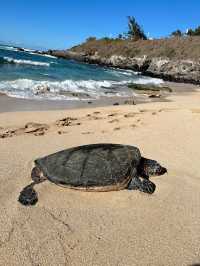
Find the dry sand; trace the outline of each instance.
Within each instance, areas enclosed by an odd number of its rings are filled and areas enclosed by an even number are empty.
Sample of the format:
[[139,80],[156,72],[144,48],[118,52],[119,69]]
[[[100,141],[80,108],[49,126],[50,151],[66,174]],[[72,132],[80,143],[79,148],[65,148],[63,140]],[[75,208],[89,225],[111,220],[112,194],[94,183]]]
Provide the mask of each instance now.
[[[171,97],[172,102],[152,103],[133,106],[123,106],[101,107],[91,109],[39,112],[16,112],[0,114],[1,135],[5,137],[0,139],[0,265],[117,265],[121,266],[144,265],[191,265],[200,262],[200,121],[200,92]],[[30,176],[33,159],[73,146],[100,142],[110,142],[137,145],[145,156],[157,160],[168,168],[168,175],[152,178],[157,186],[155,193],[150,196],[138,191],[124,191],[103,193],[81,192],[59,187],[49,182],[42,183],[36,187],[39,197],[37,205],[33,207],[25,207],[19,204],[17,200],[20,190],[31,181]],[[59,126],[54,122],[65,117],[75,117],[79,120],[69,121],[70,126]],[[28,122],[46,123],[48,127],[41,129],[37,129],[37,125],[31,125],[32,130],[28,130],[23,127]]]

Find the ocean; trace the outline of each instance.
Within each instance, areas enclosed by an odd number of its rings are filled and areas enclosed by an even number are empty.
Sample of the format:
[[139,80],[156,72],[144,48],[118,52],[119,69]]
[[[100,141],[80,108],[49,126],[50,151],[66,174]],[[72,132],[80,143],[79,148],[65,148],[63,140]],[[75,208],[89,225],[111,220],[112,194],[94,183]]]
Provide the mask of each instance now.
[[134,93],[126,86],[130,83],[146,84],[150,83],[157,84],[162,83],[162,80],[143,76],[130,70],[124,70],[108,68],[74,62],[76,61],[62,59],[47,55],[42,55],[33,53],[33,50],[27,49],[20,51],[15,47],[0,45],[0,92],[5,93],[11,97],[31,99],[69,100],[79,100],[98,99],[102,97],[114,97],[112,96],[126,97],[130,96]]

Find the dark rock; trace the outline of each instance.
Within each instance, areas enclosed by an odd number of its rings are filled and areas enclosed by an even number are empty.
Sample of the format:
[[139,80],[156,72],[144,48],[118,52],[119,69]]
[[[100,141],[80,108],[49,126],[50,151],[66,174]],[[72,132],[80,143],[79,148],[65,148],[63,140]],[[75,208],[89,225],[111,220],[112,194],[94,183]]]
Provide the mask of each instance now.
[[119,103],[117,102],[112,104],[115,106],[119,105]]
[[24,53],[25,50],[23,48],[19,47],[16,49],[19,51],[23,51]]

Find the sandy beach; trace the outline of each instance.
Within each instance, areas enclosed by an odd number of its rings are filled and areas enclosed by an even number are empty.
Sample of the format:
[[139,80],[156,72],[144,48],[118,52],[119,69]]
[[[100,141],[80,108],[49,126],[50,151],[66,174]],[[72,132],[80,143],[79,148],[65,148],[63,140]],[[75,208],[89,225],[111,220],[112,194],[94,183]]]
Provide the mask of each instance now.
[[[85,265],[89,266],[100,265],[130,266],[137,265],[193,265],[200,262],[200,175],[199,171],[200,145],[200,91],[173,93],[166,102],[157,102],[135,105],[111,106],[66,110],[33,111],[19,112],[7,112],[8,108],[0,114],[0,214],[0,265]],[[157,187],[155,193],[150,196],[138,191],[130,191],[126,190],[115,192],[82,192],[59,187],[47,181],[36,187],[39,198],[37,205],[30,207],[24,207],[17,200],[21,189],[31,181],[30,174],[34,159],[67,148],[79,145],[99,142],[120,143],[138,146],[145,157],[157,160],[168,169],[168,174],[160,177],[151,178]]]

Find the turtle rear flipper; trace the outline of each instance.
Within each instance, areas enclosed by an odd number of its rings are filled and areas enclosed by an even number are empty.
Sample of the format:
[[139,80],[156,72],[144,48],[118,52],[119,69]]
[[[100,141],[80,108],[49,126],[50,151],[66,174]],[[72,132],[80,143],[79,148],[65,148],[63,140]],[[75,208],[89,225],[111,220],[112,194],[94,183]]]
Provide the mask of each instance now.
[[35,191],[33,187],[35,183],[33,183],[29,185],[24,188],[20,193],[18,200],[21,204],[26,205],[34,205],[36,204],[38,200],[38,196],[36,191]]

